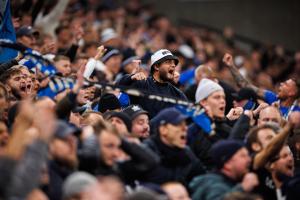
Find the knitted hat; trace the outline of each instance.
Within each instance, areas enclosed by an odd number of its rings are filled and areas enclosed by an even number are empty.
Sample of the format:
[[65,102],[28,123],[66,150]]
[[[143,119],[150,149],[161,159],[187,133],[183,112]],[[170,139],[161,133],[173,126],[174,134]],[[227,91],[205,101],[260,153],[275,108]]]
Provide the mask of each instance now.
[[202,100],[206,98],[212,94],[213,92],[220,91],[224,91],[222,87],[217,83],[209,79],[203,78],[198,85],[195,95],[196,103],[198,103]]
[[63,195],[64,199],[66,199],[78,194],[79,194],[89,187],[90,186],[91,186],[97,182],[97,179],[93,176],[85,172],[76,172],[68,176],[63,185]]
[[117,117],[121,119],[124,123],[129,133],[130,132],[131,132],[132,123],[130,118],[126,113],[122,112],[110,111],[111,112],[106,112],[103,116],[105,120],[108,120],[112,118],[113,117]]
[[143,114],[147,114],[148,116],[148,112],[144,110],[138,105],[131,105],[129,106],[125,108],[124,108],[123,112],[127,114],[130,118],[132,120],[134,120],[138,115]]
[[120,103],[118,99],[114,94],[106,93],[102,95],[99,101],[98,111],[102,113],[104,113],[108,110],[111,111],[109,110],[121,109],[121,107]]
[[101,60],[104,64],[108,59],[112,57],[112,56],[121,55],[121,52],[117,49],[113,47],[108,46],[108,47],[105,48],[107,49],[105,53],[101,59]]
[[229,140],[222,140],[215,143],[212,147],[210,151],[210,155],[212,156],[212,159],[218,169],[221,169],[227,161],[231,159],[238,150],[244,147],[245,147],[244,143],[240,141],[231,139],[227,139]]
[[132,62],[133,60],[138,59],[138,56],[136,56],[135,50],[130,48],[127,48],[127,49],[123,51],[123,57],[121,67],[124,67]]

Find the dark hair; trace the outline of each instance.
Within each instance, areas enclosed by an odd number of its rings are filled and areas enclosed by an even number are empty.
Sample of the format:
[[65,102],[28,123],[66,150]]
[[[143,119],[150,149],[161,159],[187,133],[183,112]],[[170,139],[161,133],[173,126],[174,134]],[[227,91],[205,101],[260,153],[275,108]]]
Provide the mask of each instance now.
[[100,120],[98,124],[97,122],[97,129],[100,131],[96,132],[95,131],[96,135],[100,136],[101,135],[103,131],[105,131],[109,132],[109,133],[114,135],[118,137],[120,137],[120,135],[116,128],[111,124],[103,120],[101,120],[101,122]]
[[254,143],[259,143],[258,138],[258,132],[265,129],[270,129],[274,131],[276,133],[278,133],[279,130],[280,129],[272,124],[269,124],[267,123],[259,126],[257,126],[255,127],[250,130],[247,135],[246,142],[246,146],[250,152],[253,152],[252,145]]
[[300,98],[300,80],[298,79],[291,79],[295,82],[297,91],[296,96],[297,99]]
[[5,86],[5,85],[0,82],[0,98],[4,98],[3,97],[7,100],[8,100],[8,92]]
[[69,60],[70,62],[70,58],[64,55],[56,55],[53,60],[55,62],[59,61],[60,60]]
[[96,48],[100,45],[96,42],[94,41],[90,42],[87,42],[83,47],[82,51],[86,53],[86,50],[91,47],[95,46]]
[[21,70],[17,68],[11,67],[13,68],[11,68],[7,70],[2,74],[0,76],[0,82],[3,82],[1,83],[6,84],[9,79],[14,75],[16,74],[20,74],[21,72]]
[[69,27],[65,25],[61,25],[55,29],[55,34],[58,35],[59,35],[62,30],[64,29],[68,29]]

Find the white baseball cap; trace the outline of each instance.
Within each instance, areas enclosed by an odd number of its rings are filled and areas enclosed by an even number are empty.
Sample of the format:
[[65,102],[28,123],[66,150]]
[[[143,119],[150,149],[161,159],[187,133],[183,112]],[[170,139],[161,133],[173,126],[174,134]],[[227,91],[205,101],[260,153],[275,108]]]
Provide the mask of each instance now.
[[104,29],[101,33],[101,41],[102,43],[107,42],[107,41],[118,37],[118,35],[115,31],[115,30],[111,28],[108,28]]
[[179,60],[177,57],[172,54],[169,50],[165,49],[161,49],[157,51],[151,56],[151,69],[153,65],[161,63],[167,60],[174,60],[176,65],[178,64]]

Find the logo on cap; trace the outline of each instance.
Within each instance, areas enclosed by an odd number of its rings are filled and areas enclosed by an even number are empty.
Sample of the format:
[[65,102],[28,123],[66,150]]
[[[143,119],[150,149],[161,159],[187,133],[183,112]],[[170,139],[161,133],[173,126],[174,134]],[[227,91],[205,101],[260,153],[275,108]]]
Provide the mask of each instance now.
[[171,54],[171,52],[169,51],[162,51],[162,55]]
[[131,108],[134,112],[141,110],[141,108],[139,106],[135,105]]

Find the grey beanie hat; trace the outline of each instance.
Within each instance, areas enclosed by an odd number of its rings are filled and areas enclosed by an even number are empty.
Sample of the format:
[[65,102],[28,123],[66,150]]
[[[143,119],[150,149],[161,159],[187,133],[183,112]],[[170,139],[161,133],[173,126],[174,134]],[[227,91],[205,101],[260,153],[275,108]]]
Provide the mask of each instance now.
[[206,98],[212,94],[213,92],[220,91],[224,91],[222,87],[217,83],[209,79],[203,78],[198,85],[195,95],[196,103],[198,103],[202,100]]
[[97,179],[93,176],[85,172],[75,172],[68,176],[63,185],[63,196],[64,198],[68,198],[74,196],[74,195],[79,194],[89,187],[97,182]]

